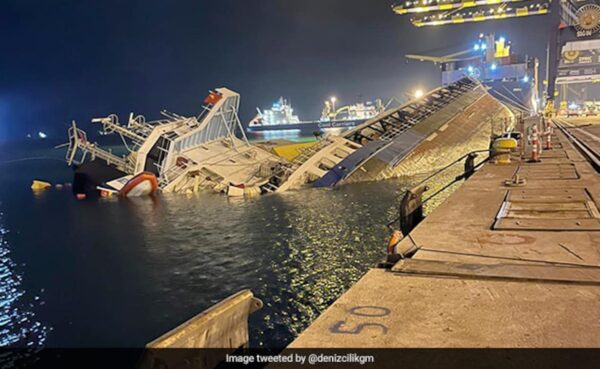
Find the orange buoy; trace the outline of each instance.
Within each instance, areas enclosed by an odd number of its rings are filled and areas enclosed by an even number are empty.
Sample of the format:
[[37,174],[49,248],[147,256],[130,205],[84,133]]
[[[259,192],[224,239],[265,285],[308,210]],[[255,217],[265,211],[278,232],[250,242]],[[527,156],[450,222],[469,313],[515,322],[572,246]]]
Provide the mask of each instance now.
[[121,197],[131,197],[152,195],[157,191],[158,187],[158,182],[156,177],[153,173],[149,172],[142,172],[129,180],[125,185],[119,192],[118,195]]
[[402,240],[403,236],[401,231],[399,230],[394,230],[392,233],[388,242],[387,249],[387,253],[390,254],[395,254],[396,252],[395,248],[398,243]]

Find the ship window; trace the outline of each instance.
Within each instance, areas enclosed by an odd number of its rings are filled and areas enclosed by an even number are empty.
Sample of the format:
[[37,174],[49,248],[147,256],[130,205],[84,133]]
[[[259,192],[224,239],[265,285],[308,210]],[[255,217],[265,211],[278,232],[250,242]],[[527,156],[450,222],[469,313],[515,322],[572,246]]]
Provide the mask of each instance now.
[[326,171],[328,171],[332,168],[324,163],[320,163],[318,167],[320,169]]

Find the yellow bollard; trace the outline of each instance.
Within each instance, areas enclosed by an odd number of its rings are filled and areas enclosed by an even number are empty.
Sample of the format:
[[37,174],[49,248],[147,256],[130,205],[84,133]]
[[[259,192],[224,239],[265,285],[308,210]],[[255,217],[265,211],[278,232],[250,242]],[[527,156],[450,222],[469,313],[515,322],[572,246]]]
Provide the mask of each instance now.
[[493,162],[496,164],[511,164],[510,156],[510,152],[516,150],[518,143],[514,138],[503,137],[495,140],[492,146],[492,155],[494,155]]

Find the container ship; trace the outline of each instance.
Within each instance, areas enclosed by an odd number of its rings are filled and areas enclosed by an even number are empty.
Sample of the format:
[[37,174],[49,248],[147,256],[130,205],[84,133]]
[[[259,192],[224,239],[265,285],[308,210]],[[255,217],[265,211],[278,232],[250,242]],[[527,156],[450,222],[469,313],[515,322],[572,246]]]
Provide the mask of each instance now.
[[488,88],[489,93],[516,112],[520,112],[528,114],[539,110],[538,86],[538,72],[539,62],[536,58],[513,53],[511,43],[504,37],[496,38],[494,34],[481,34],[472,47],[449,55],[439,57],[422,55],[405,55],[409,59],[432,62],[441,66],[441,77],[443,86],[449,85],[467,76],[476,79]]
[[385,109],[380,99],[375,100],[375,102],[362,102],[351,105],[343,106],[336,109],[334,98],[325,102],[321,116],[319,120],[305,121],[301,121],[298,116],[294,114],[294,110],[288,100],[282,97],[274,103],[270,109],[262,110],[257,107],[257,115],[249,123],[246,131],[250,132],[292,130],[309,130],[316,131],[331,128],[351,128],[359,125],[383,112]]

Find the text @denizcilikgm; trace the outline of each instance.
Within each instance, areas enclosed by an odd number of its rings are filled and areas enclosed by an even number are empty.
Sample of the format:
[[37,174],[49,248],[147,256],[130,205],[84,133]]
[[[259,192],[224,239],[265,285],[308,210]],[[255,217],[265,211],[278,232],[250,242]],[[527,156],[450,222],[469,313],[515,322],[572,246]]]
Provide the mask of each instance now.
[[316,354],[304,355],[296,353],[292,354],[274,355],[263,355],[259,354],[243,355],[226,355],[225,361],[228,363],[237,363],[247,365],[257,363],[291,363],[303,365],[305,364],[312,365],[324,363],[357,363],[361,365],[369,363],[374,363],[374,356],[368,355],[359,355],[355,353],[341,354]]

